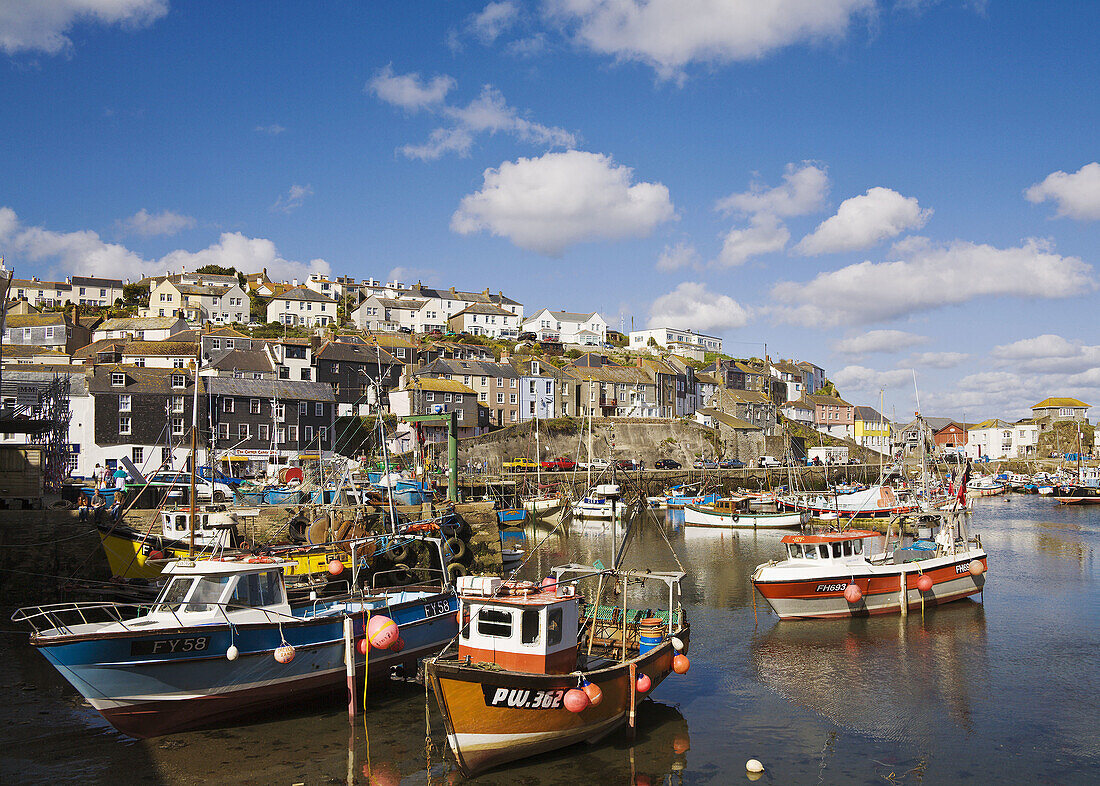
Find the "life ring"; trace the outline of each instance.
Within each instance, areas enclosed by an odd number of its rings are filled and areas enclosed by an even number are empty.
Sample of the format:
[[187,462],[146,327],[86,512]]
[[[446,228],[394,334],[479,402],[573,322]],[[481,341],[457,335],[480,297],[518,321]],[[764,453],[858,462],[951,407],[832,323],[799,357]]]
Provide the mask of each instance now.
[[737,513],[732,513],[731,516],[731,521],[735,523],[739,521],[739,514]]
[[520,581],[506,584],[509,594],[527,596],[535,593],[539,591],[537,585],[530,581]]

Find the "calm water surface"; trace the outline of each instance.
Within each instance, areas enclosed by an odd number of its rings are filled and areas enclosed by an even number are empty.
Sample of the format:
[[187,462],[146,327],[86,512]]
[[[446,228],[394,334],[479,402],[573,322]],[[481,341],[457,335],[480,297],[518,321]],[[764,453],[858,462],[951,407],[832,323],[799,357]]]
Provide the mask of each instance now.
[[[1100,580],[1094,555],[1100,543],[1100,508],[1065,508],[1035,496],[978,499],[973,523],[989,553],[990,572],[984,599],[959,602],[921,614],[843,621],[778,622],[761,601],[755,612],[748,576],[755,565],[777,556],[780,533],[723,534],[680,527],[674,512],[667,534],[688,575],[685,600],[692,628],[690,673],[670,676],[643,705],[636,737],[617,732],[599,746],[579,746],[482,776],[478,784],[726,783],[745,780],[744,761],[754,757],[765,763],[764,783],[1100,783]],[[88,708],[19,634],[0,637],[4,664],[0,684],[8,722],[0,733],[0,782],[321,783],[358,782],[425,783],[425,693],[419,685],[394,683],[369,698],[370,709],[351,732],[340,697],[289,710],[275,705],[250,724],[138,742],[120,735]],[[537,527],[525,533],[529,543],[546,538],[544,546],[527,570],[532,578],[562,561],[609,561],[612,539],[608,525],[574,525],[562,536]],[[677,569],[663,539],[650,524],[631,546],[628,564]],[[432,700],[429,718],[434,739],[432,782],[460,782],[463,778],[439,761],[443,727]]]

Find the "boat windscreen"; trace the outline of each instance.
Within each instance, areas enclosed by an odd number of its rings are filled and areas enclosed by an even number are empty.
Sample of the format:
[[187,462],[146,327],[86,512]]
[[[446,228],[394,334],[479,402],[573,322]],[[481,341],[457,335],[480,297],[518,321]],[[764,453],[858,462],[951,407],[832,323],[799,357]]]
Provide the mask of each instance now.
[[221,576],[201,576],[189,598],[184,610],[188,612],[210,612],[219,601],[232,576],[225,575]]
[[186,576],[177,576],[165,587],[160,596],[156,610],[163,612],[174,612],[179,610],[191,587],[196,577]]

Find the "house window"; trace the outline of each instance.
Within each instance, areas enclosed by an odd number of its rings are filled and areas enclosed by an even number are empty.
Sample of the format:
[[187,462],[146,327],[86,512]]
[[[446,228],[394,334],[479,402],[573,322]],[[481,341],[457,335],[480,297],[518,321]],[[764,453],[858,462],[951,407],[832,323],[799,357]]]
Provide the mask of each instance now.
[[514,389],[515,388],[517,387],[517,379],[513,377],[510,381],[510,387]]
[[131,395],[127,394],[119,395],[119,406],[118,408],[119,412],[131,412]]
[[262,442],[268,441],[269,437],[269,426],[265,424],[259,424],[258,427],[258,431],[257,435],[259,440]]
[[313,427],[308,425],[303,427],[302,433],[304,442],[308,444],[312,441],[313,437]]
[[486,376],[481,376],[480,379],[480,384],[481,386],[485,386],[488,384],[488,380]]
[[49,326],[45,328],[45,336],[48,340],[54,338],[54,327]]
[[112,386],[125,386],[125,374],[116,372],[111,374],[111,382]]
[[218,424],[218,435],[219,439],[224,440],[229,440],[229,424],[224,422]]
[[324,404],[320,402],[315,402],[315,417],[322,417],[324,414]]
[[487,402],[487,392],[482,390],[479,394],[479,401],[486,402]]
[[212,350],[219,350],[221,346],[221,341],[217,338],[210,338],[210,345]]
[[517,410],[510,410],[510,420],[514,422],[517,420]]
[[186,362],[184,358],[173,358],[173,368],[182,369],[186,367]]
[[319,443],[322,444],[326,443],[328,439],[327,431],[327,427],[320,427],[318,431],[318,435]]
[[308,415],[308,402],[304,401],[299,401],[299,416],[304,416]]
[[496,396],[498,405],[499,404],[503,404],[504,402],[504,395],[502,392],[498,392]]
[[259,414],[261,410],[261,404],[260,399],[256,398],[252,398],[250,401],[250,414]]
[[141,368],[145,367],[145,359],[142,357],[136,357],[134,360],[134,366]]
[[119,435],[131,435],[131,416],[119,416]]
[[425,401],[430,402],[434,402],[434,393],[430,391],[425,394]]
[[517,395],[513,393],[514,394],[509,394],[509,403],[512,404],[516,404],[517,402]]
[[161,447],[161,467],[169,467],[171,464],[172,456],[172,452],[171,448],[165,447]]
[[496,381],[496,383],[498,387],[502,387],[504,384],[504,380],[502,377],[498,377]]
[[226,413],[234,413],[234,399],[231,397],[225,397],[223,405],[223,411]]
[[281,379],[290,379],[290,371],[288,367],[284,366],[278,366],[278,377]]
[[286,431],[284,427],[277,427],[276,430],[276,444],[286,444]]
[[185,429],[183,417],[173,417],[171,422],[172,426],[172,434],[175,436],[183,436]]
[[238,426],[238,439],[247,439],[250,437],[250,433],[249,424],[245,423],[239,423]]
[[298,426],[288,426],[288,435],[290,442],[297,443],[298,439]]
[[171,386],[174,388],[182,388],[186,387],[186,377],[183,375],[179,375],[173,374],[171,378]]
[[144,458],[144,448],[136,446],[132,448],[131,455],[131,459],[134,464],[139,464],[143,462]]
[[174,413],[184,413],[184,396],[176,396],[172,398],[171,407],[171,411]]
[[25,328],[23,333],[23,337],[25,341],[30,341],[32,338],[32,328]]

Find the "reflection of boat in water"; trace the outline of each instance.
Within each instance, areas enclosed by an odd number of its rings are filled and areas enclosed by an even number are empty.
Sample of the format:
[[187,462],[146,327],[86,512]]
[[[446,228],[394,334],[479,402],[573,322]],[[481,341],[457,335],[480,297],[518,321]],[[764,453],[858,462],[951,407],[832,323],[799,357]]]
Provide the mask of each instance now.
[[883,617],[829,621],[795,620],[776,623],[769,631],[754,638],[750,646],[751,669],[760,682],[789,701],[811,709],[837,725],[880,738],[913,742],[915,737],[931,738],[941,733],[945,716],[964,729],[971,725],[972,697],[985,696],[980,684],[988,670],[984,604],[965,601],[908,617]]

